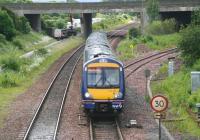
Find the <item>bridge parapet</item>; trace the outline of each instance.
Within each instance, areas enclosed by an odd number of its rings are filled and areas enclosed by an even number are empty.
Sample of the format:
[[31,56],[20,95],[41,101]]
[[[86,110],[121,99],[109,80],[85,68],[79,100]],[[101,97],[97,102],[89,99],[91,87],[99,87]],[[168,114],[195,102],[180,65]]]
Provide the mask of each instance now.
[[[15,12],[16,13],[33,14],[54,13],[95,13],[99,12],[103,13],[108,12],[142,12],[142,8],[146,7],[148,2],[144,1],[134,1],[132,2],[108,2],[88,3],[16,3],[4,4],[0,4],[0,7],[3,6]],[[191,10],[195,9],[199,7],[200,7],[200,1],[198,0],[160,0],[160,11],[167,11],[171,10],[174,11]]]

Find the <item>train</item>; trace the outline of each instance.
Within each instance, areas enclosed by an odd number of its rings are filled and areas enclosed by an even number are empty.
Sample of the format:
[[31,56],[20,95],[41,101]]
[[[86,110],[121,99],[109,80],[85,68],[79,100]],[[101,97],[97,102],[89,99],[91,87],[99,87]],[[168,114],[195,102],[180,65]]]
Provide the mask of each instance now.
[[70,36],[76,36],[77,34],[77,30],[75,29],[71,26],[69,28],[65,29],[50,28],[47,28],[46,31],[48,35],[54,38],[59,40],[60,39],[66,38]]
[[117,112],[115,113],[121,112],[124,104],[125,92],[124,64],[119,60],[117,58],[113,52],[105,32],[94,32],[87,38],[86,42],[83,55],[82,79],[81,84],[81,89],[82,105],[87,112],[95,113],[96,112]]

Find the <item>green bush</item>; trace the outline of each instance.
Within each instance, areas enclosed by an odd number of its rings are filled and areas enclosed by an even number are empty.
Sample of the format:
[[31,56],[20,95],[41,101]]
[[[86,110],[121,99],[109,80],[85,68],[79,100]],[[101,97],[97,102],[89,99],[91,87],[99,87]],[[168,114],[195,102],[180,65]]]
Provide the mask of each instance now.
[[11,40],[15,35],[16,34],[14,24],[12,19],[8,14],[6,11],[2,10],[0,10],[0,33],[4,35],[6,38],[6,39]]
[[11,56],[10,54],[10,56],[3,58],[1,62],[2,68],[4,70],[21,71],[20,70],[20,69],[22,62],[21,64],[22,60],[21,59],[15,56]]
[[46,55],[48,52],[48,50],[44,48],[40,48],[36,50],[36,54],[40,56]]
[[7,74],[3,74],[3,76],[1,78],[1,87],[6,88],[10,87],[14,87],[17,86],[15,79],[10,75],[6,73]]
[[129,39],[137,38],[137,37],[141,35],[141,33],[139,29],[137,28],[131,28],[128,33],[129,37]]
[[200,103],[200,93],[199,95],[200,90],[199,90],[196,92],[191,94],[188,100],[188,104],[189,108],[194,108],[192,109],[196,108],[196,103]]
[[19,49],[22,50],[24,50],[25,47],[23,45],[19,40],[15,39],[14,41],[13,39],[13,45]]
[[31,27],[28,21],[25,17],[21,17],[19,18],[18,19],[18,24],[16,26],[18,27],[16,27],[18,31],[20,31],[22,33],[26,34],[30,33],[31,29]]
[[194,64],[199,58],[200,60],[200,37],[199,39],[200,33],[200,26],[188,26],[188,27],[180,31],[181,39],[180,44],[179,42],[179,47],[182,52],[182,54],[185,60],[186,64],[190,66]]
[[169,20],[159,21],[153,21],[147,28],[147,32],[150,34],[157,35],[168,34],[175,33],[176,31],[176,23],[175,19],[167,19]]
[[62,29],[64,28],[66,24],[65,21],[61,20],[57,20],[56,25],[57,28]]
[[158,20],[159,18],[159,0],[148,0],[147,7],[147,12],[151,22],[155,20]]
[[192,13],[191,20],[191,24],[194,25],[200,25],[200,9],[197,10]]
[[173,17],[172,19],[164,20],[162,23],[164,34],[170,34],[176,32],[176,21]]
[[6,42],[6,37],[2,34],[0,34],[0,43],[1,43],[5,44]]

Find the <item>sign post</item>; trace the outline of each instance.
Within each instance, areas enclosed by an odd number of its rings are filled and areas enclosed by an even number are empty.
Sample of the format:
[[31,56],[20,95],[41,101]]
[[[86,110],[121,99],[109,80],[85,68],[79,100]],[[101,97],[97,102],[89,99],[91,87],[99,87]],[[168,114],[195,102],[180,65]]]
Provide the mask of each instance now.
[[161,95],[158,95],[154,96],[151,100],[151,108],[155,111],[154,116],[154,118],[159,120],[159,140],[161,140],[161,119],[164,119],[166,115],[165,115],[164,111],[166,110],[168,106],[168,102],[167,98]]
[[129,47],[131,48],[132,52],[132,57],[134,54],[134,45],[132,43]]
[[146,86],[145,90],[147,91],[145,91],[147,96],[148,92],[147,90],[148,84],[148,77],[150,77],[151,73],[152,72],[148,69],[145,69],[144,73],[145,75],[146,81],[146,85],[144,86]]

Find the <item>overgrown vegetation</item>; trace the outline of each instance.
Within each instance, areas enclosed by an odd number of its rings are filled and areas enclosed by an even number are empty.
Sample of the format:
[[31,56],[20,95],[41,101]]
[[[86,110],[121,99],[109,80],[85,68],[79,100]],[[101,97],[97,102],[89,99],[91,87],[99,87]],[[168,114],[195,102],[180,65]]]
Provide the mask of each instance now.
[[184,59],[188,66],[190,66],[194,64],[199,58],[200,60],[200,37],[199,39],[200,33],[200,26],[195,26],[192,25],[188,26],[185,30],[184,28],[181,32],[181,41],[179,47],[182,51],[182,54]]
[[16,96],[24,92],[40,75],[41,74],[47,70],[51,64],[65,53],[69,51],[83,42],[83,39],[79,37],[71,37],[71,38],[58,44],[57,43],[57,47],[51,50],[51,55],[45,55],[46,53],[46,49],[38,49],[36,52],[38,57],[45,57],[42,62],[38,65],[34,67],[32,67],[32,62],[37,61],[35,57],[28,59],[23,59],[18,57],[11,58],[12,55],[8,56],[10,58],[4,60],[6,61],[2,61],[5,66],[2,67],[3,71],[0,74],[0,127],[2,126],[2,122],[4,118],[5,118],[7,114],[8,106],[13,100]]
[[196,11],[192,14],[192,20],[191,24],[187,27],[186,28],[182,28],[180,32],[180,37],[179,48],[182,52],[182,60],[185,62],[179,72],[174,75],[167,78],[163,81],[159,82],[154,82],[152,85],[153,93],[156,94],[163,94],[169,98],[170,104],[169,113],[172,118],[177,119],[182,119],[182,121],[175,122],[171,123],[165,123],[172,132],[176,132],[185,134],[186,133],[190,136],[200,136],[200,130],[198,125],[196,121],[196,116],[195,112],[197,112],[196,106],[197,105],[195,104],[200,102],[200,88],[196,91],[191,93],[191,81],[190,72],[193,71],[200,71],[200,56],[199,58],[200,52],[200,45],[199,47],[200,41],[199,37],[200,35],[200,10]]
[[138,28],[133,28],[129,30],[129,33],[125,40],[121,41],[117,50],[120,55],[120,59],[125,60],[129,59],[130,57],[134,58],[133,57],[137,56],[137,54],[136,50],[137,46],[141,45],[145,46],[150,49],[155,50],[162,50],[167,48],[171,48],[177,46],[180,40],[180,36],[179,33],[176,33],[176,23],[174,19],[168,19],[170,20],[160,21],[154,21],[147,27],[148,31],[145,35],[141,35],[140,29]]
[[16,36],[16,35],[21,33],[26,34],[30,33],[31,29],[30,25],[29,24],[29,23],[25,17],[19,17],[14,14],[14,13],[7,9],[3,8],[1,9],[0,10],[0,34],[4,35],[6,39],[10,41],[11,40]]
[[42,27],[45,31],[45,29],[53,27],[56,28],[62,29],[67,27],[67,23],[69,18],[69,15],[65,14],[45,14],[41,16],[42,20]]
[[[189,133],[189,135],[196,136],[200,136],[200,130],[197,123],[196,122],[189,112],[191,112],[188,110],[192,110],[195,112],[197,111],[195,105],[196,107],[196,103],[200,102],[200,90],[197,91],[191,94],[190,80],[190,70],[198,70],[194,67],[200,68],[200,63],[196,63],[195,66],[189,69],[184,68],[179,72],[174,75],[167,78],[163,81],[156,82],[152,84],[152,89],[154,94],[162,94],[168,97],[168,98],[170,102],[170,106],[168,112],[171,116],[167,116],[174,119],[183,119],[183,121],[176,122],[172,122],[175,124],[170,123],[166,123],[172,133],[180,132],[183,133]],[[167,74],[167,69],[165,69],[165,74],[166,72]],[[159,72],[164,73],[163,70]]]
[[118,26],[129,22],[131,18],[128,14],[104,14],[106,15],[101,14],[97,14],[96,18],[97,17],[104,19],[101,22],[97,23],[94,24],[93,27],[94,30],[99,30],[112,29],[117,27]]
[[0,10],[0,22],[1,20],[0,25],[0,33],[5,36],[7,40],[10,40],[15,36],[16,32],[12,18],[10,17],[6,11],[2,10]]
[[148,25],[146,30],[148,34],[157,35],[169,34],[177,32],[176,31],[176,23],[175,19],[167,19],[163,21],[156,20],[154,21]]
[[148,0],[147,9],[147,11],[150,21],[151,22],[155,20],[158,20],[159,18],[159,0]]

